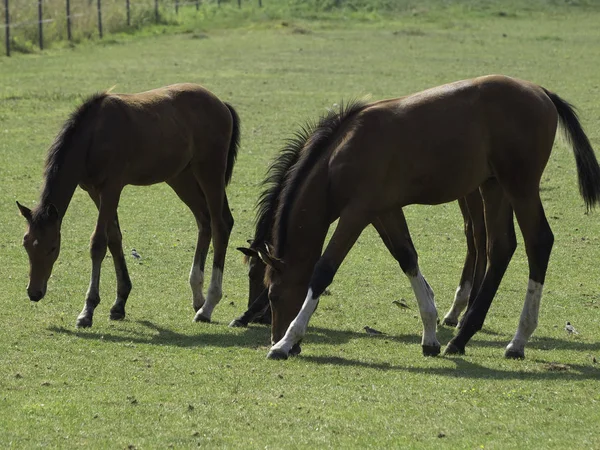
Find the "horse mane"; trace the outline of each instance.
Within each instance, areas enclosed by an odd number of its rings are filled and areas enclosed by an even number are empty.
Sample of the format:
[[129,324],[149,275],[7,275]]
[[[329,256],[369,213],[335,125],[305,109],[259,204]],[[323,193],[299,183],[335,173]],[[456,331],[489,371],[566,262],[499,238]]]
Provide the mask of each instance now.
[[296,161],[289,169],[286,175],[282,180],[282,184],[278,197],[275,228],[276,232],[275,247],[275,257],[281,257],[280,250],[285,247],[289,217],[297,192],[308,174],[326,150],[330,147],[345,123],[363,109],[367,103],[360,100],[351,100],[346,104],[340,103],[339,111],[330,110],[315,123],[310,122],[302,128],[291,141],[291,147],[287,146],[287,151],[296,153]]
[[[62,128],[55,138],[48,151],[45,164],[44,175],[44,185],[42,191],[40,204],[38,209],[45,209],[41,206],[45,205],[49,195],[49,188],[56,177],[66,158],[75,134],[92,108],[109,95],[108,91],[94,94],[85,100],[69,117],[65,122]],[[37,211],[36,216],[46,214],[42,211]]]
[[296,163],[300,157],[302,149],[312,133],[312,129],[308,126],[303,126],[301,129],[295,132],[292,138],[287,139],[284,147],[270,165],[265,178],[262,184],[265,188],[259,197],[256,208],[257,212],[255,220],[255,232],[252,244],[254,248],[261,246],[271,239],[272,230],[281,192],[291,169]]

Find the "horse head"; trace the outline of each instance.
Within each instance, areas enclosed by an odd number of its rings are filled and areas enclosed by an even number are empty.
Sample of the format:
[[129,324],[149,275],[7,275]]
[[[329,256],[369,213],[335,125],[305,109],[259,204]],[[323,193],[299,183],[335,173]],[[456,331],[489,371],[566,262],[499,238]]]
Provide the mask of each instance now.
[[23,239],[23,245],[28,255],[30,264],[29,281],[27,292],[30,300],[36,302],[42,299],[46,292],[48,280],[52,272],[53,266],[59,255],[61,238],[60,229],[60,220],[58,212],[55,206],[51,204],[47,206],[40,207],[34,212],[17,202],[21,215],[27,220],[28,228]]

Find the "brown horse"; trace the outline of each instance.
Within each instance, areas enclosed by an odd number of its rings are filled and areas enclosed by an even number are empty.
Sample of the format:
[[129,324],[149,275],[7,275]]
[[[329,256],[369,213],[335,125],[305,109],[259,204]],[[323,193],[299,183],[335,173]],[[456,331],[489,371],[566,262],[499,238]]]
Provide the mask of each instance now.
[[[437,355],[441,349],[436,334],[437,312],[431,290],[419,270],[416,252],[411,242],[401,208],[410,204],[438,204],[464,197],[467,208],[471,208],[470,194],[478,188],[483,201],[487,238],[487,262],[484,277],[458,333],[446,347],[446,354],[463,353],[467,342],[483,325],[487,312],[516,247],[513,211],[523,235],[529,266],[529,281],[523,310],[515,336],[506,349],[505,357],[523,358],[525,345],[536,327],[543,286],[554,237],[545,216],[539,193],[540,179],[551,152],[559,119],[573,147],[581,195],[589,209],[600,200],[600,169],[592,148],[571,106],[557,95],[529,82],[502,76],[488,76],[441,86],[406,97],[367,104],[353,104],[321,121],[304,144],[304,149],[283,187],[274,224],[272,250],[260,255],[268,263],[267,278],[273,319],[270,358],[285,358],[304,336],[310,318],[324,289],[329,285],[343,260],[367,225],[373,223],[411,282],[417,298],[424,327],[422,344],[424,355]],[[339,222],[323,254],[321,252],[330,223],[339,217]]]
[[[210,321],[212,312],[222,295],[222,279],[226,250],[233,222],[224,188],[230,181],[239,143],[239,119],[234,109],[201,86],[193,84],[178,84],[136,94],[114,94],[106,92],[94,95],[76,110],[64,125],[48,152],[40,203],[33,211],[17,203],[29,226],[22,242],[29,256],[30,268],[28,294],[31,301],[39,301],[44,297],[53,265],[59,255],[61,224],[77,185],[87,191],[99,210],[96,228],[91,238],[92,275],[83,310],[77,318],[77,327],[92,326],[94,308],[100,303],[99,288],[100,268],[108,247],[114,259],[117,282],[117,298],[110,311],[110,318],[116,320],[124,318],[126,301],[131,290],[131,284],[123,252],[117,210],[121,192],[126,185],[149,185],[165,181],[194,214],[198,227],[198,240],[189,280],[192,290],[196,321]],[[212,234],[215,252],[210,286],[205,300],[203,294],[204,266]]]
[[[298,160],[306,142],[316,125],[309,125],[290,140],[269,168],[267,176],[263,183],[266,187],[259,197],[254,237],[248,241],[249,248],[237,247],[245,256],[244,261],[248,266],[249,291],[248,308],[245,312],[230,323],[229,327],[247,327],[250,322],[265,324],[271,324],[271,312],[265,278],[266,264],[260,259],[260,253],[269,251],[268,244],[272,239],[272,229],[281,193],[287,176],[292,170],[293,166]],[[450,326],[456,326],[461,312],[466,308],[471,293],[476,292],[473,286],[479,286],[485,271],[485,226],[481,198],[478,190],[468,196],[472,205],[471,211],[467,206],[466,197],[458,200],[464,222],[464,227],[467,244],[467,253],[460,281],[451,310],[445,315],[444,324]],[[381,236],[384,241],[386,236]]]

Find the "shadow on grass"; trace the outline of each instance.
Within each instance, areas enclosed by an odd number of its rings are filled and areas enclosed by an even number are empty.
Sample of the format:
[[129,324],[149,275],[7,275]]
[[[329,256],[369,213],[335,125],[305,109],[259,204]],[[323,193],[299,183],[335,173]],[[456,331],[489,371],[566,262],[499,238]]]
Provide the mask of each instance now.
[[315,356],[298,356],[303,360],[317,364],[367,368],[385,371],[398,371],[455,378],[483,379],[530,380],[567,380],[571,381],[596,380],[600,377],[600,368],[577,364],[569,364],[567,370],[560,370],[552,369],[552,362],[537,359],[533,362],[545,364],[549,367],[543,371],[535,372],[527,372],[516,369],[512,370],[499,369],[486,367],[460,357],[453,357],[447,359],[455,363],[455,367],[415,367],[382,363],[371,363],[337,356],[333,357]]

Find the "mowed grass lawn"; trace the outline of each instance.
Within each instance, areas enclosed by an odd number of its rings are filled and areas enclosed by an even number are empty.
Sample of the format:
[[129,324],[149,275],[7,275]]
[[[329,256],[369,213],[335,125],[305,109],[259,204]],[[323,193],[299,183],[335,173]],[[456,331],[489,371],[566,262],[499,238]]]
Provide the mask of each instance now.
[[[243,310],[247,300],[247,273],[236,248],[252,236],[253,209],[268,162],[298,126],[340,100],[370,95],[372,100],[405,95],[437,84],[490,73],[501,73],[535,81],[575,104],[593,146],[600,152],[600,10],[567,7],[529,13],[499,9],[438,13],[424,11],[384,22],[269,22],[241,29],[121,40],[0,60],[0,306],[0,446],[19,448],[50,447],[149,448],[225,447],[230,448],[386,448],[447,446],[453,448],[599,448],[600,411],[600,355],[600,212],[587,214],[578,193],[573,155],[562,139],[558,139],[542,181],[542,198],[556,238],[546,282],[539,325],[522,361],[505,360],[502,355],[516,328],[527,285],[527,265],[521,239],[482,331],[473,338],[464,357],[423,358],[420,345],[421,323],[409,283],[372,229],[366,230],[350,254],[313,319],[300,356],[284,362],[267,360],[269,328],[229,329],[226,324]],[[27,299],[28,260],[20,244],[26,222],[18,215],[15,199],[31,207],[37,202],[46,150],[66,117],[88,94],[115,86],[118,92],[140,91],[180,81],[201,83],[237,108],[243,123],[242,146],[228,193],[236,221],[227,258],[223,297],[211,324],[192,323],[191,295],[187,280],[197,233],[192,216],[166,185],[126,188],[119,209],[126,254],[134,247],[144,256],[141,264],[127,256],[134,286],[123,322],[109,322],[107,313],[114,298],[115,278],[110,257],[105,260],[101,286],[102,299],[92,329],[79,330],[73,325],[82,305],[90,274],[88,243],[97,216],[93,203],[78,189],[62,225],[62,250],[44,299],[37,305]],[[457,204],[412,207],[405,209],[423,272],[434,289],[441,316],[449,309],[459,277],[466,248]],[[386,333],[372,338],[361,330],[366,324]],[[454,330],[439,327],[439,339],[445,345]],[[571,337],[563,329],[568,319],[581,333]],[[406,298],[411,310],[396,309],[392,300]]]

